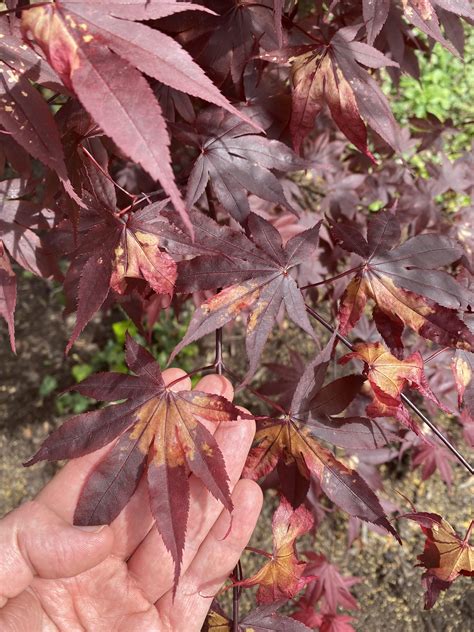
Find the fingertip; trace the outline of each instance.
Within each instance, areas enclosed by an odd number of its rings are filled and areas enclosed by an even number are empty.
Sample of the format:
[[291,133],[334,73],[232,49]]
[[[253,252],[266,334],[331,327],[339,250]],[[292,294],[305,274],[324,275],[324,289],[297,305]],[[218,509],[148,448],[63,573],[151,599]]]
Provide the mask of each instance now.
[[244,514],[247,512],[253,516],[259,515],[263,504],[263,493],[259,484],[249,479],[240,479],[236,485],[232,494],[232,498],[235,509]]
[[225,376],[213,374],[204,376],[198,383],[196,386],[196,390],[202,391],[211,394],[218,395],[224,397],[230,401],[232,401],[234,394],[234,388],[230,381]]
[[[191,380],[185,371],[181,369],[177,368],[170,368],[163,371],[162,376],[164,381],[167,386],[171,384],[170,390],[175,392],[185,390],[190,390],[192,386]],[[175,385],[171,383],[176,382]]]

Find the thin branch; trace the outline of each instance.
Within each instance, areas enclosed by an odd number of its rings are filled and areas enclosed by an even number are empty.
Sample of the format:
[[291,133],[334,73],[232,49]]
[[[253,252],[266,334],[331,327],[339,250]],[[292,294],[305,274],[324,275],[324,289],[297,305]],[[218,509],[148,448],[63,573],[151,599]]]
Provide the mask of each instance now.
[[423,359],[423,361],[425,364],[431,361],[439,355],[447,351],[451,350],[451,348],[449,347],[443,347],[445,348],[438,349],[438,350],[434,352],[425,359]]
[[[232,612],[233,626],[232,628],[233,632],[239,632],[239,604],[241,592],[241,588],[237,586],[233,586],[233,603]],[[237,565],[234,570],[234,572],[237,582],[242,582],[242,569],[240,559]]]
[[356,271],[360,270],[362,266],[360,265],[344,271],[332,277],[327,278],[322,281],[315,283],[309,284],[300,288],[300,290],[305,290],[314,287],[321,286],[339,279],[344,277]]
[[[456,448],[451,443],[435,425],[407,396],[402,393],[401,398],[404,404],[410,408],[432,431],[438,438],[455,456],[458,460],[467,470],[471,475],[474,474],[474,468]],[[306,304],[306,311],[331,333],[335,333],[336,337],[350,350],[354,352],[355,348],[349,340],[338,332],[334,327],[312,308]]]
[[126,195],[135,203],[137,196],[130,193],[123,188],[116,182],[113,179],[107,171],[101,166],[90,152],[82,145],[79,145],[81,149],[91,161],[94,165],[111,183]]
[[225,368],[223,361],[223,338],[222,334],[223,334],[222,328],[216,329],[215,348],[215,358],[213,366],[214,366],[215,370],[218,375],[223,375]]
[[57,97],[61,95],[61,93],[60,92],[56,92],[47,100],[47,104],[49,105],[53,103]]
[[187,378],[189,378],[199,373],[203,373],[203,372],[212,370],[214,367],[214,365],[208,365],[206,366],[197,368],[188,373],[186,373],[183,375],[177,378],[168,384],[167,385],[168,390],[170,388],[181,381]]
[[247,551],[258,554],[265,557],[269,559],[273,558],[272,554],[269,553],[261,549],[250,546],[246,546],[245,549]]

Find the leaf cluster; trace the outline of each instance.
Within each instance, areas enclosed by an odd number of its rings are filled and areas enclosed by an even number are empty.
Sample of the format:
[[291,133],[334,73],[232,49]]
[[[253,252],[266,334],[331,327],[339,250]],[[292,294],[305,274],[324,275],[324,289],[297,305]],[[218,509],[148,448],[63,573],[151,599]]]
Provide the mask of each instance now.
[[[210,427],[249,416],[224,398],[164,384],[161,370],[211,333],[216,339],[216,360],[189,372],[223,371],[264,404],[243,474],[282,495],[273,519],[274,546],[264,566],[248,579],[231,578],[235,592],[258,584],[258,609],[243,616],[212,609],[207,629],[350,630],[352,617],[339,611],[357,607],[348,589],[356,579],[341,577],[331,561],[312,551],[300,559],[295,539],[315,530],[323,516],[337,508],[349,515],[349,540],[357,538],[362,520],[379,533],[399,537],[376,465],[401,459],[408,450],[425,480],[437,471],[450,486],[455,449],[442,431],[429,436],[419,420],[440,410],[451,420],[457,418],[467,443],[474,444],[474,321],[472,209],[466,205],[453,215],[451,200],[468,199],[474,186],[471,154],[424,163],[422,177],[409,167],[418,153],[440,151],[452,124],[430,116],[400,128],[382,85],[387,79],[397,86],[403,74],[419,78],[419,55],[428,57],[435,43],[455,57],[463,56],[465,20],[471,24],[474,14],[468,1],[364,0],[360,3],[228,0],[193,3],[174,0],[56,0],[50,3],[9,2],[0,19],[0,312],[14,352],[18,267],[63,285],[66,312],[75,319],[66,351],[71,350],[97,311],[121,308],[143,342],[152,343],[153,355],[128,334],[120,372],[92,373],[74,386],[75,392],[108,405],[72,417],[50,436],[29,462],[79,457],[111,444],[82,489],[75,515],[77,525],[114,521],[145,476],[155,523],[174,562],[177,584],[188,527],[189,475],[197,476],[226,510],[232,511],[226,466]],[[465,555],[469,542],[461,541],[444,518],[428,513],[410,514],[429,538],[422,560],[431,608],[439,592],[467,570],[444,552],[445,536]],[[302,347],[289,349],[289,365],[268,357],[268,339],[296,327]],[[228,339],[245,340],[235,355],[241,358],[242,378],[230,373]],[[284,600],[294,599],[302,589],[294,620],[275,612]],[[189,323],[171,332],[160,326],[162,315],[184,319],[192,311]],[[320,325],[333,332],[329,342]]]

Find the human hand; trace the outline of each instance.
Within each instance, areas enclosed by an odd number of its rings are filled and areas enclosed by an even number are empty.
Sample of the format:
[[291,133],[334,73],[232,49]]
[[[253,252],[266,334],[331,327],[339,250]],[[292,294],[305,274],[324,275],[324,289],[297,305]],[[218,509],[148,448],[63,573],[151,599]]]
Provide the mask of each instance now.
[[[229,477],[234,507],[231,530],[229,514],[196,477],[190,476],[191,495],[188,527],[180,581],[173,601],[173,563],[156,528],[149,508],[146,485],[143,479],[130,502],[110,526],[87,528],[71,526],[75,506],[83,483],[90,471],[110,446],[68,463],[41,492],[36,499],[13,511],[0,521],[0,608],[0,629],[5,632],[43,632],[51,630],[69,632],[137,632],[200,631],[212,599],[236,564],[254,529],[262,504],[261,490],[255,482],[239,478],[255,432],[254,421],[240,420],[219,425],[205,424],[215,437],[224,456]],[[223,376],[209,375],[199,382],[198,389],[233,399],[233,387]],[[167,384],[184,375],[180,369],[170,369],[162,374]],[[176,384],[177,391],[192,387],[188,377]]]

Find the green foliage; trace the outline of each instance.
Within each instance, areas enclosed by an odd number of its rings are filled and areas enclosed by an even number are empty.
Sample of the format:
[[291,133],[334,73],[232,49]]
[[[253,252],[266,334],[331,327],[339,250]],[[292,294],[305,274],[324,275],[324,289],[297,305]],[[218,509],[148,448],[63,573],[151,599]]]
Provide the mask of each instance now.
[[[401,123],[406,124],[410,117],[426,118],[431,113],[444,122],[450,117],[456,125],[474,118],[474,104],[473,100],[474,82],[474,32],[466,41],[465,55],[463,60],[454,57],[444,48],[436,43],[429,59],[419,52],[418,57],[421,73],[419,81],[408,75],[402,75],[398,89],[391,91],[393,99],[392,103],[395,116]],[[474,137],[473,130],[466,126],[464,143]]]
[[[474,31],[466,39],[464,59],[456,58],[440,45],[436,43],[429,58],[420,51],[416,52],[420,68],[420,81],[408,75],[402,75],[397,89],[386,75],[384,91],[390,95],[392,110],[397,120],[404,126],[409,125],[409,119],[414,117],[422,119],[434,114],[442,123],[451,120],[457,129],[456,133],[445,134],[446,140],[444,150],[451,160],[458,158],[464,151],[469,150],[474,138]],[[423,178],[430,177],[425,167],[428,161],[440,163],[440,156],[428,150],[409,157],[409,162]],[[463,206],[462,201],[456,201],[455,207]]]
[[58,385],[58,381],[54,376],[50,375],[46,375],[43,379],[39,388],[39,394],[42,398],[47,397],[53,393],[57,389]]

